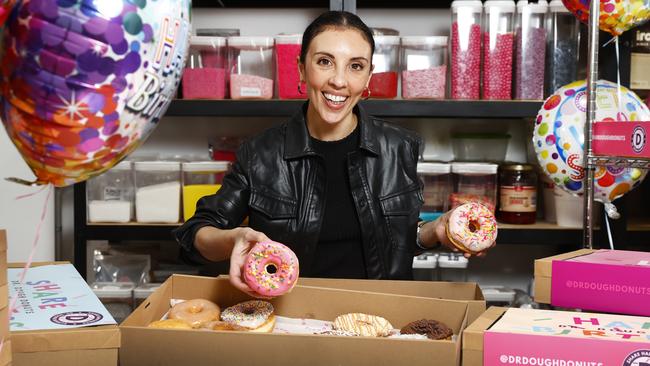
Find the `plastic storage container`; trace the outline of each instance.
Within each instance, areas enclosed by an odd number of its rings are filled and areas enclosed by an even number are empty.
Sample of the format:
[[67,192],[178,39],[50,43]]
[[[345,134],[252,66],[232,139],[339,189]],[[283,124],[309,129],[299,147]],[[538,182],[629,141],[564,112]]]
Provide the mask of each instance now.
[[438,281],[438,275],[437,264],[439,253],[425,252],[419,255],[418,255],[413,258],[413,279],[420,281]]
[[472,133],[458,133],[452,135],[452,147],[454,155],[454,159],[458,161],[477,161],[500,162],[505,160],[510,135],[506,134]]
[[222,37],[192,36],[190,43],[190,49],[188,59],[182,76],[183,94],[183,99],[223,99],[225,96],[226,80],[227,56],[226,39]]
[[481,55],[481,18],[483,7],[481,1],[454,0],[451,4],[452,17],[450,51],[451,85],[451,99],[480,99]]
[[300,77],[297,61],[301,53],[302,34],[296,35],[279,35],[275,37],[275,48],[277,72],[278,92],[279,99],[299,99],[307,97],[306,88],[306,84],[302,83],[299,89]]
[[161,283],[146,283],[148,284],[143,284],[136,287],[133,291],[133,301],[134,305],[133,306],[135,310],[138,306],[142,303],[162,285]]
[[181,166],[179,162],[165,161],[143,161],[135,163],[135,174],[136,192],[135,196],[136,206],[136,221],[143,223],[175,223],[179,222],[181,193]]
[[501,222],[512,224],[535,224],[537,213],[537,174],[533,165],[523,164],[504,164],[499,167],[499,204],[498,217]]
[[392,36],[374,35],[375,49],[372,61],[374,68],[372,76],[369,84],[370,98],[384,98],[391,99],[397,96],[398,85],[400,40],[400,36]]
[[429,98],[430,99],[440,99],[445,98],[447,66],[446,68],[447,50],[447,37],[443,36],[410,36],[401,38],[401,45],[402,49],[401,54],[401,78],[402,98],[407,99]]
[[471,201],[478,202],[486,206],[494,212],[496,203],[497,187],[497,174],[498,164],[478,163],[454,162],[451,167],[453,186],[453,191],[450,195],[449,208],[452,209],[458,206]]
[[214,194],[220,189],[223,178],[229,167],[229,162],[225,161],[208,161],[204,162],[182,163],[183,177],[183,216],[186,221],[193,216],[195,212],[198,200],[203,197]]
[[131,221],[133,214],[134,188],[132,165],[131,161],[122,161],[104,173],[88,180],[86,191],[88,207],[88,222],[110,222],[125,223]]
[[422,179],[424,185],[423,189],[424,203],[421,210],[420,216],[421,220],[430,221],[434,220],[443,213],[447,211],[448,196],[451,189],[451,175],[450,177],[451,168],[450,164],[442,163],[418,162],[417,167],[418,176]]
[[229,54],[229,58],[234,62],[230,67],[230,95],[232,99],[270,99],[273,97],[274,83],[274,72],[275,68],[273,54],[274,42],[273,38],[260,36],[261,37],[231,37],[227,38]]
[[113,317],[118,324],[122,322],[125,318],[129,316],[133,309],[133,291],[135,287],[133,283],[127,282],[96,282],[91,285],[92,290]]
[[464,257],[462,253],[441,253],[438,258],[439,275],[441,281],[454,282],[467,282],[468,277],[467,268],[469,260]]
[[547,23],[548,30],[547,35],[546,78],[546,96],[553,94],[557,89],[578,79],[578,56],[580,40],[580,25],[578,19],[566,9],[561,0],[554,0],[549,3],[549,13]]
[[517,5],[516,28],[514,94],[515,99],[526,100],[538,100],[543,99],[544,93],[544,70],[545,60],[546,38],[545,18],[548,6],[545,0],[540,0],[536,3],[530,3],[526,0],[518,0]]
[[515,5],[514,1],[502,0],[489,0],[484,4],[483,23],[483,65],[482,98],[490,100],[506,100],[511,99],[514,43],[514,23]]

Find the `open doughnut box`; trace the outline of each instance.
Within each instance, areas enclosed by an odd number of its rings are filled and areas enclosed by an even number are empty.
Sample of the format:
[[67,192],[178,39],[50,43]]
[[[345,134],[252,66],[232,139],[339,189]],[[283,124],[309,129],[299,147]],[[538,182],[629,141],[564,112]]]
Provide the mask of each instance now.
[[647,365],[650,358],[650,318],[633,316],[546,310],[491,307],[473,323],[467,327],[463,334],[463,366],[504,366],[521,365],[544,366],[640,366]]
[[535,301],[542,303],[548,303],[554,306],[624,314],[650,316],[650,287],[647,282],[650,277],[650,253],[644,252],[614,250],[595,250],[584,249],[541,259],[535,261]]
[[451,340],[431,340],[359,337],[311,334],[252,333],[248,332],[147,328],[148,324],[161,318],[170,308],[170,299],[183,299],[204,298],[217,303],[222,309],[250,299],[247,295],[233,288],[226,277],[215,278],[180,275],[173,275],[120,325],[122,341],[120,352],[120,365],[125,366],[149,364],[162,365],[312,365],[459,365],[461,349],[460,335],[467,323],[467,302],[450,300],[305,286],[298,285],[288,294],[272,300],[276,316],[305,319],[333,320],[341,314],[359,312],[381,316],[390,321],[396,329],[418,319],[434,319],[445,323],[455,332]]

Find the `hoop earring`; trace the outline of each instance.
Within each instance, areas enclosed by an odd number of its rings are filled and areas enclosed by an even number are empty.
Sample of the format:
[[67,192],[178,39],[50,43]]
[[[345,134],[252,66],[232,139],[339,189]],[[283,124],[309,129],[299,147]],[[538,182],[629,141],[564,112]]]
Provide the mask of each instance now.
[[367,87],[365,87],[363,93],[361,94],[365,94],[365,98],[364,96],[363,100],[368,100],[370,98],[371,94],[371,90]]
[[301,80],[298,84],[297,89],[298,89],[298,93],[301,95],[302,95],[306,94],[302,91],[301,85],[302,83]]

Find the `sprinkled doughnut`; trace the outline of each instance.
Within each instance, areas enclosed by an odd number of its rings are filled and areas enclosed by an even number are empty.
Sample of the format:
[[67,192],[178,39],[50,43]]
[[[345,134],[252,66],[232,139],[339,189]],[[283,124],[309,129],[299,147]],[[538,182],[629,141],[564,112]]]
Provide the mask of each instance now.
[[298,260],[294,252],[283,244],[271,241],[258,243],[252,248],[247,257],[244,266],[244,279],[248,286],[255,292],[264,297],[272,297],[279,296],[291,291],[296,283],[299,273],[299,265]]
[[456,208],[451,212],[446,228],[446,233],[452,244],[460,250],[465,252],[474,254],[490,248],[496,239],[497,235],[497,223],[492,211],[480,204],[475,202],[471,202],[462,205]]
[[204,325],[204,324],[214,320],[218,320],[220,315],[220,310],[219,306],[209,300],[201,299],[192,299],[179,303],[172,307],[169,313],[169,319],[178,319],[186,322],[194,328],[199,328]]
[[268,302],[259,300],[249,300],[227,308],[221,313],[221,320],[225,322],[231,323],[250,331],[255,332],[270,332],[273,330],[275,323],[274,309],[272,304]]

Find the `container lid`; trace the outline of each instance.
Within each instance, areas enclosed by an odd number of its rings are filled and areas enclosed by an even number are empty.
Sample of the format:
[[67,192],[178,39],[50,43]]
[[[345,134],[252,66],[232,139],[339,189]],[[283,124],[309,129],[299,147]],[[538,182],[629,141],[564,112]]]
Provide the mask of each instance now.
[[463,254],[457,253],[444,253],[438,256],[438,268],[448,268],[463,269],[467,268],[469,260],[462,255]]
[[534,170],[534,169],[533,165],[525,164],[518,164],[514,163],[516,164],[505,164],[498,167],[502,170],[517,171],[530,171]]
[[456,0],[452,1],[451,6],[452,11],[456,11],[456,9],[461,7],[470,9],[475,12],[481,12],[483,7],[482,1],[478,0]]
[[564,5],[561,0],[551,0],[549,4],[549,8],[551,12],[562,13],[569,13],[569,11]]
[[132,292],[135,287],[134,283],[128,282],[96,282],[91,285],[91,288],[98,298],[132,298]]
[[390,28],[378,27],[371,27],[371,29],[373,36],[385,35],[398,36],[400,34],[398,30]]
[[517,8],[520,13],[525,9],[530,13],[543,14],[547,12],[548,5],[546,0],[540,0],[535,3],[530,2],[527,0],[518,0],[517,4]]
[[138,162],[135,162],[135,170],[138,171],[179,171],[181,167],[180,162],[170,161],[142,161]]
[[203,161],[201,162],[192,162],[182,163],[182,167],[183,171],[188,172],[220,172],[227,171],[229,166],[230,162],[226,161]]
[[508,139],[511,137],[509,134],[487,133],[456,133],[451,135],[452,139],[485,139],[489,140],[496,139],[500,140],[503,139]]
[[400,41],[400,37],[398,36],[386,35],[374,35],[373,37],[376,45],[399,45]]
[[132,169],[132,161],[127,160],[123,160],[111,168],[110,170],[117,171],[128,171]]
[[451,164],[451,169],[452,173],[461,174],[496,174],[498,169],[498,164],[482,163],[455,162]]
[[423,45],[442,46],[446,46],[448,37],[446,36],[402,36],[401,39],[401,44],[407,46],[418,46]]
[[417,162],[417,173],[443,174],[447,174],[451,172],[451,168],[450,164],[444,163],[421,162]]
[[147,298],[150,295],[158,289],[162,284],[160,283],[147,283],[149,284],[144,284],[140,285],[133,290],[133,292],[134,298],[141,299]]
[[277,44],[301,44],[302,42],[302,34],[279,34],[274,37],[276,45]]
[[493,8],[495,11],[506,12],[514,12],[516,7],[514,0],[487,0],[484,4],[484,9],[488,14]]
[[226,44],[226,37],[202,36],[191,36],[190,43],[191,46],[204,46],[217,48],[220,47],[224,47]]
[[227,40],[228,46],[239,47],[257,47],[268,48],[274,46],[274,40],[272,37],[262,36],[237,36],[235,37],[228,37]]

